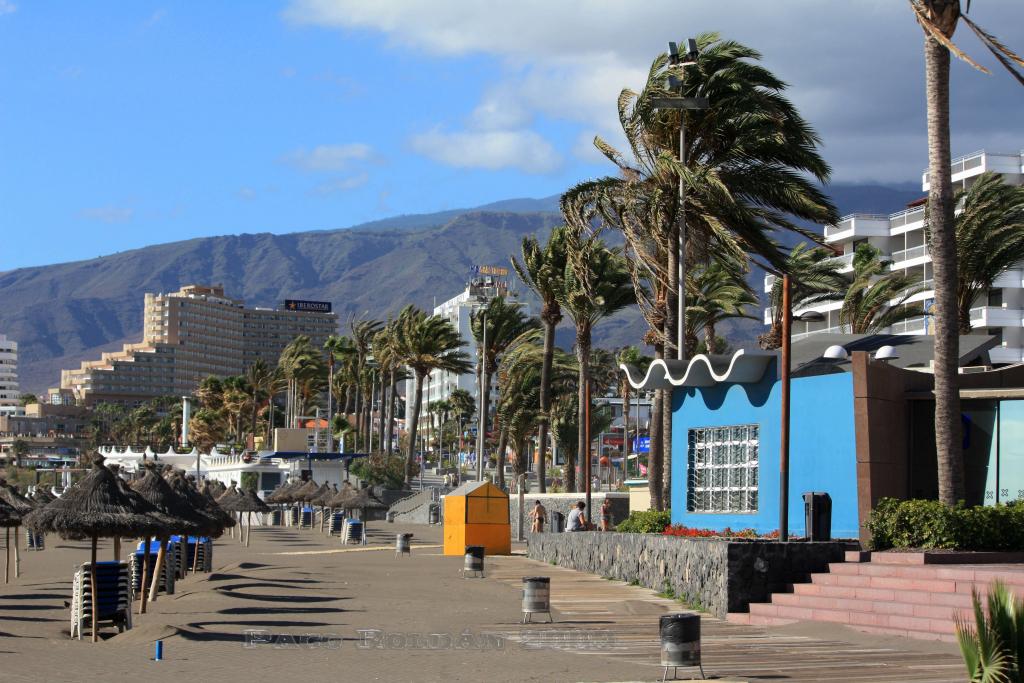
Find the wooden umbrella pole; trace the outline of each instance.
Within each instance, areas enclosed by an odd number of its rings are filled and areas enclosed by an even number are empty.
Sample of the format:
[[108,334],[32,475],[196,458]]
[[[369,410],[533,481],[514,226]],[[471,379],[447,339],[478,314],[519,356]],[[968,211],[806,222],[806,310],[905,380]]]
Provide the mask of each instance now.
[[147,595],[147,583],[148,569],[150,554],[150,536],[144,536],[144,552],[140,584],[140,614],[146,613]]
[[5,584],[9,583],[10,567],[10,527],[5,527],[5,556],[6,554],[5,563]]
[[91,636],[93,644],[98,641],[97,625],[98,611],[97,570],[97,533],[92,534],[91,553],[91,569],[90,573],[91,587],[91,600],[92,604],[91,617]]
[[159,539],[160,545],[158,551],[149,593],[149,601],[154,603],[157,599],[157,595],[159,587],[159,581],[165,558],[165,550],[167,542],[166,538],[162,536]]
[[200,538],[197,534],[195,544],[192,571],[193,574],[197,573],[199,550]]
[[245,547],[249,548],[251,533],[251,511],[248,511],[246,517],[247,515],[245,542]]
[[14,547],[14,561],[15,569],[14,574],[16,578],[20,577],[20,561],[18,537],[19,535],[20,526],[16,526],[15,529],[13,541]]
[[120,561],[121,551],[121,536],[115,536],[113,543],[113,555],[115,561]]

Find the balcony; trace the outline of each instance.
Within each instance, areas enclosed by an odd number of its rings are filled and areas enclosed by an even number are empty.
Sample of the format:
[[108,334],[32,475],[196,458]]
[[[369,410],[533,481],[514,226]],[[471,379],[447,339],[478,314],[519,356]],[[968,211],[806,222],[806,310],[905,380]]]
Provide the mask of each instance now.
[[921,335],[929,333],[927,316],[918,316],[920,317],[911,318],[895,324],[891,328],[891,332],[895,334],[917,334]]
[[925,213],[925,208],[921,206],[890,214],[889,218],[891,230],[896,230],[918,222],[923,222]]
[[989,355],[990,359],[993,364],[999,364],[1020,363],[1024,358],[1024,349],[1013,347],[997,346],[989,350]]
[[824,229],[825,242],[841,241],[857,237],[884,236],[889,236],[889,216],[880,214],[852,214],[842,218],[834,225],[826,225]]
[[927,244],[893,252],[891,259],[894,265],[907,261],[927,256],[930,254],[929,249]]
[[[1022,170],[1022,153],[992,153],[981,150],[951,160],[951,170],[953,183],[967,178],[978,175],[986,171],[992,171],[1000,173],[1020,174]],[[929,191],[928,171],[924,171],[922,175],[922,191]]]
[[998,276],[993,282],[993,288],[1019,289],[1024,287],[1024,269],[1018,268],[1013,268],[1006,271]]
[[980,328],[999,327],[1021,327],[1024,320],[1024,311],[993,306],[981,306],[970,309],[971,326]]

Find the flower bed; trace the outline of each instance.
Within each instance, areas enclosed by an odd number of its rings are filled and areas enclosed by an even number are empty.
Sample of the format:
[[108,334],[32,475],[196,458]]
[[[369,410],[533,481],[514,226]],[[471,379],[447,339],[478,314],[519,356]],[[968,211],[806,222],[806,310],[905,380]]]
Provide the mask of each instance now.
[[[775,540],[779,538],[779,531],[775,530],[767,534],[761,534],[750,528],[736,530],[726,527],[720,531],[709,529],[692,528],[681,524],[667,525],[662,532],[663,535],[687,538],[710,538]],[[790,540],[798,540],[792,536]]]

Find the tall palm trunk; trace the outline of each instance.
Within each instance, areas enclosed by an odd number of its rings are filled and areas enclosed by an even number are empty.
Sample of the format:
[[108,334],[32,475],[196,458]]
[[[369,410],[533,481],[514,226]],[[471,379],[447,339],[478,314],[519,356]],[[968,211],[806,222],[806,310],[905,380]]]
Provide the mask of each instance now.
[[378,452],[385,452],[385,416],[386,414],[384,400],[385,402],[385,389],[384,374],[382,371],[380,381],[380,399],[378,405]]
[[543,355],[539,393],[540,409],[538,432],[539,448],[538,446],[537,475],[540,493],[546,493],[546,456],[551,404],[551,396],[550,387],[555,338],[555,325],[552,321],[544,319],[543,323],[544,327],[544,340]]
[[387,423],[387,452],[389,455],[393,452],[394,428],[394,416],[396,404],[397,387],[396,372],[392,369],[390,378],[391,388],[389,392]]
[[[629,429],[630,407],[630,386],[627,380],[622,386],[623,410],[623,473],[628,473],[630,451],[631,449]],[[639,437],[639,429],[637,433]]]
[[408,430],[409,436],[407,459],[405,465],[405,484],[407,489],[411,486],[412,476],[412,467],[415,460],[416,439],[417,435],[419,417],[422,404],[423,392],[423,383],[424,377],[421,373],[417,372],[415,378],[415,387],[413,408],[410,418],[411,423]]
[[505,466],[505,453],[508,443],[508,429],[505,427],[501,427],[496,456],[496,484],[501,488],[505,488],[504,464]]
[[[649,491],[651,498],[651,508],[655,510],[663,510],[662,469],[663,462],[662,423],[662,398],[663,390],[655,390],[649,424],[649,435],[650,439],[647,471]],[[655,359],[664,358],[664,346],[655,344]]]
[[672,492],[672,465],[673,451],[672,427],[673,413],[672,408],[673,390],[667,389],[662,391],[662,432],[661,436],[662,448],[662,501],[663,509],[671,508]]
[[[678,291],[680,283],[679,274],[679,255],[677,249],[680,228],[679,223],[675,221],[670,232],[671,242],[667,252],[667,267],[668,273],[666,293],[666,313],[664,321],[664,336],[665,340],[664,355],[666,360],[678,359]],[[661,502],[663,510],[670,505],[671,495],[672,425],[672,412],[671,408],[672,390],[668,389],[660,392],[662,426],[661,427],[662,469],[661,479],[662,489]]]
[[[576,352],[579,369],[578,380],[578,433],[577,456],[572,463],[567,461],[567,489],[571,492],[577,491],[577,483],[575,469],[578,463],[581,470],[580,476],[584,477],[586,473],[586,463],[590,456],[590,444],[587,437],[588,433],[587,417],[589,413],[589,407],[587,403],[588,394],[586,390],[590,377],[591,330],[586,324],[577,326]],[[584,491],[586,485],[584,481]]]
[[[925,55],[929,165],[929,197],[928,201],[930,242],[935,292],[934,351],[935,431],[939,497],[944,504],[953,505],[965,495],[958,378],[957,269],[951,169],[949,119],[949,78],[950,56],[948,49],[930,36],[925,37]],[[934,18],[954,12],[955,0],[933,0],[929,4]],[[957,22],[954,18],[948,28],[948,36],[952,36]]]

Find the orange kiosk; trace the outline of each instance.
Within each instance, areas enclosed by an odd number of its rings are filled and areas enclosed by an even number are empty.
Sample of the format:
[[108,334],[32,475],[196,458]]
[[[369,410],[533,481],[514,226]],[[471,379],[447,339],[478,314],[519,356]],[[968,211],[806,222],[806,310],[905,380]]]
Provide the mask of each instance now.
[[464,556],[466,546],[484,546],[487,555],[509,555],[511,551],[511,530],[508,495],[494,484],[486,482],[467,482],[446,495],[444,501],[444,555]]

